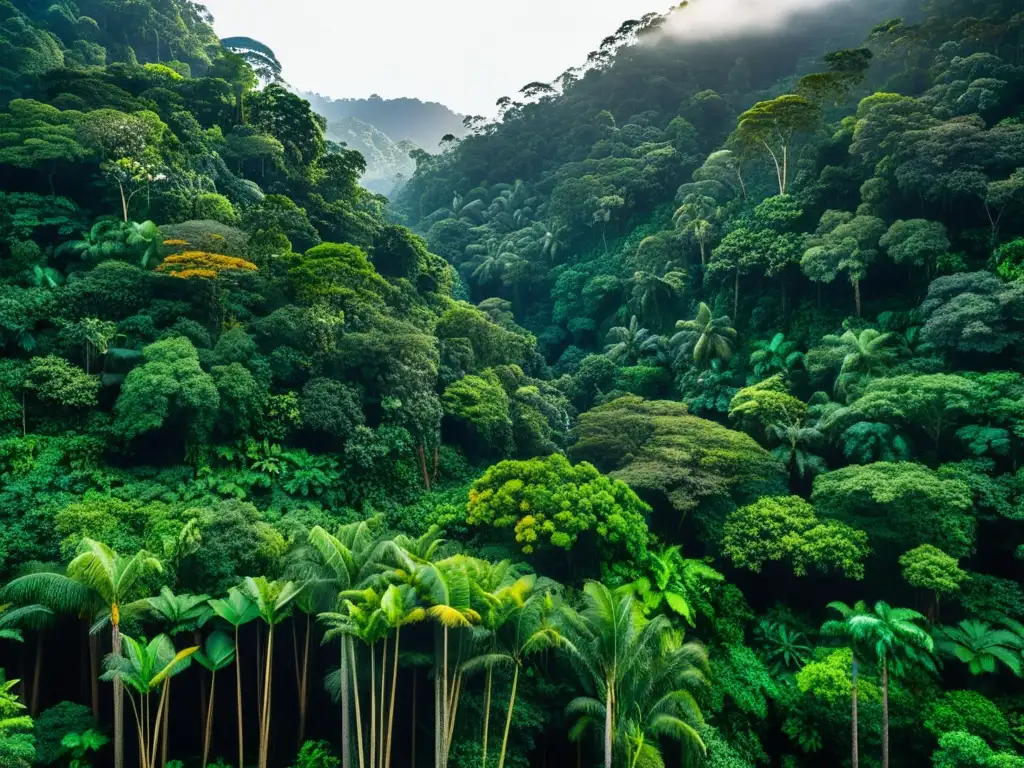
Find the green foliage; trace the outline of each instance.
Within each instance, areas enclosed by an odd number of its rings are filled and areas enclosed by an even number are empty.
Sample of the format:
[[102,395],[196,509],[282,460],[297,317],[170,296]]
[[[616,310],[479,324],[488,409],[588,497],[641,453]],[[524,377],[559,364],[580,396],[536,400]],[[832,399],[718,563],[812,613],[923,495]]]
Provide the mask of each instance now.
[[735,510],[726,519],[722,544],[723,553],[737,566],[759,573],[766,562],[785,560],[790,562],[796,576],[806,576],[809,565],[825,571],[835,567],[851,578],[864,579],[863,561],[868,552],[866,534],[841,523],[819,521],[812,506],[798,496],[785,497],[765,497],[752,504]]
[[893,556],[911,546],[930,544],[958,558],[969,554],[974,547],[975,527],[970,490],[964,482],[946,478],[920,464],[878,462],[873,464],[847,467],[820,475],[815,479],[812,500],[816,508],[830,517],[863,530],[868,536],[869,543],[876,552],[895,550]]
[[925,727],[938,738],[949,732],[959,731],[983,738],[990,746],[1004,746],[1009,744],[1010,727],[1005,715],[992,701],[976,691],[966,690],[952,690],[944,693],[941,698],[931,703],[924,720]]
[[959,568],[958,561],[932,545],[922,545],[904,553],[899,559],[904,578],[911,586],[927,589],[937,595],[958,592],[961,584],[967,577],[966,572]]
[[467,507],[467,521],[471,524],[514,530],[515,540],[525,554],[547,550],[550,546],[570,551],[585,532],[596,534],[599,550],[611,560],[618,551],[638,559],[647,544],[648,536],[645,518],[650,509],[623,482],[606,477],[585,461],[573,466],[564,456],[554,455],[547,458],[500,462],[489,469],[472,486]]
[[954,731],[943,734],[939,739],[939,749],[933,754],[932,761],[934,768],[1021,768],[1024,764],[1024,759],[1011,752],[997,752],[987,745],[982,738],[963,731]]

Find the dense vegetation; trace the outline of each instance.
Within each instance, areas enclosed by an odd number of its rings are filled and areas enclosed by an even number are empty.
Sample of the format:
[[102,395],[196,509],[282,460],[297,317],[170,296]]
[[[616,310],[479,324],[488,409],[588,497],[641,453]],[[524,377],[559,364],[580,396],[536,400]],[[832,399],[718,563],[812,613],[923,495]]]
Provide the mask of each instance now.
[[390,202],[359,186],[363,155],[326,138],[327,119],[283,85],[275,53],[251,38],[217,39],[205,9],[189,0],[0,0],[0,581],[0,763],[6,766],[417,766],[709,766],[1024,767],[1024,535],[1024,360],[1024,19],[1013,0],[932,0],[898,9],[880,0],[793,18],[783,30],[685,41],[687,7],[626,22],[577,68],[499,100],[497,121],[471,116],[438,156],[414,149],[415,172]]

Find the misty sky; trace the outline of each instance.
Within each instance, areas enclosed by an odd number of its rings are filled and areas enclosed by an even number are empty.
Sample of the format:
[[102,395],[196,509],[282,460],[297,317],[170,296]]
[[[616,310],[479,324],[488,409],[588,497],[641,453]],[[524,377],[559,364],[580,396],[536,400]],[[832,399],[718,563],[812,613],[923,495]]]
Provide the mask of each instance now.
[[492,116],[495,101],[534,80],[549,82],[568,67],[581,64],[592,50],[624,20],[667,9],[667,0],[520,0],[502,3],[484,0],[204,0],[215,17],[215,29],[220,37],[243,35],[262,41],[273,49],[284,66],[284,78],[295,87],[333,97],[365,97],[374,92],[386,98],[406,96],[444,103],[458,112]]

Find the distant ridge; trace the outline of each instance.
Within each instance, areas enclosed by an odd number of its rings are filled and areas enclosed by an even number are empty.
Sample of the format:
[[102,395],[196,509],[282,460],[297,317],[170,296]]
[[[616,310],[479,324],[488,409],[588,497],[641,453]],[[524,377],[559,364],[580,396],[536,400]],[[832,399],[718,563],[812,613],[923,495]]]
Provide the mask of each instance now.
[[462,123],[464,116],[439,103],[422,101],[415,98],[384,99],[375,94],[367,98],[353,99],[335,99],[308,92],[299,92],[301,96],[309,100],[314,110],[327,118],[329,124],[352,118],[375,127],[395,142],[408,141],[429,152],[436,152],[441,138],[447,134],[462,136],[467,131]]

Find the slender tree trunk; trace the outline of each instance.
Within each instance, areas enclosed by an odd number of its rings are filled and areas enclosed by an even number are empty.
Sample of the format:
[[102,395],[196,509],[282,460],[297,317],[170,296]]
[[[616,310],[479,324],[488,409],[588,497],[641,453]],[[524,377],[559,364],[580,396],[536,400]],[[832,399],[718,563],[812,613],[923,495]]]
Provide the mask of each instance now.
[[382,654],[380,691],[379,714],[379,733],[378,756],[377,764],[381,768],[383,767],[383,763],[385,747],[385,716],[387,665],[387,637],[385,636]]
[[308,703],[308,674],[310,647],[310,615],[306,613],[306,623],[304,643],[302,658],[299,692],[299,709],[298,742],[300,749],[304,741]]
[[605,768],[612,768],[613,724],[613,689],[610,680],[607,686],[606,699],[605,731],[604,736],[604,752]]
[[258,764],[259,768],[267,768],[267,750],[269,733],[270,713],[271,702],[270,700],[272,652],[273,648],[273,626],[268,624],[268,634],[264,684],[259,757]]
[[883,656],[882,663],[882,715],[883,719],[882,728],[882,768],[889,768],[889,725],[888,702],[888,678],[887,661]]
[[394,712],[398,671],[399,665],[399,647],[401,626],[399,625],[396,629],[391,690],[389,708],[387,735],[387,743],[385,753],[385,760],[382,768],[390,768],[391,750],[394,716]]
[[244,768],[244,740],[243,717],[242,689],[241,682],[241,665],[238,640],[239,634],[239,627],[235,625],[235,657],[236,679],[236,705],[237,719],[239,768]]
[[519,672],[520,669],[519,664],[516,664],[514,671],[509,707],[506,719],[498,768],[504,768],[504,764],[510,728],[515,702]]
[[449,707],[448,652],[448,629],[446,625],[443,629],[443,703],[444,708],[442,738],[443,736],[442,749],[443,766],[447,766],[448,748],[448,743],[447,736],[448,732],[450,711]]
[[377,716],[376,691],[375,643],[369,645],[370,663],[370,717],[369,764],[370,768],[375,768],[376,762],[376,736]]
[[860,283],[859,279],[852,279],[855,297],[855,305],[857,318],[861,316],[861,298]]
[[[114,683],[114,762],[115,768],[124,768],[123,702],[123,684],[120,678],[115,678]],[[112,624],[112,652],[114,656],[121,656],[121,637],[119,627],[119,608],[115,602],[112,606],[111,616]]]
[[351,663],[353,688],[353,697],[355,705],[356,731],[359,762],[360,768],[365,768],[365,764],[363,744],[363,735],[359,692],[358,685],[358,677],[356,659],[354,648],[354,643],[351,637],[348,637]]
[[35,652],[30,705],[29,710],[30,716],[34,718],[37,716],[39,708],[39,695],[43,654],[43,634],[40,630],[36,632]]
[[482,768],[486,768],[487,759],[488,737],[489,721],[492,687],[492,678],[493,670],[491,666],[488,666],[486,680],[485,691],[484,717],[482,743]]
[[858,768],[859,764],[858,708],[857,691],[857,679],[858,667],[856,658],[854,656],[852,666],[852,768]]
[[[199,706],[201,733],[205,733],[205,728],[209,713],[208,710],[209,703],[206,679],[204,674],[200,673],[199,678]],[[202,639],[200,631],[197,628],[193,633],[193,645],[197,647],[202,647]]]
[[166,768],[168,753],[169,731],[169,715],[171,695],[171,681],[169,677],[164,684],[164,692],[165,704],[163,714],[163,740],[161,750],[161,768]]
[[342,714],[342,726],[341,730],[342,746],[342,768],[351,768],[350,718],[349,684],[348,673],[348,651],[346,638],[342,637],[341,646],[339,671],[340,687],[340,695]]
[[125,223],[129,222],[128,221],[128,208],[123,185],[119,183],[119,188],[122,205],[123,218]]
[[425,453],[425,445],[419,444],[416,449],[418,456],[420,460],[421,470],[424,482],[425,489],[429,492],[431,488],[431,484],[426,462]]
[[[208,761],[212,730],[213,715],[215,699],[216,670],[213,670],[209,698],[207,708],[203,755],[203,768],[206,768]],[[244,768],[244,766],[239,767]]]

